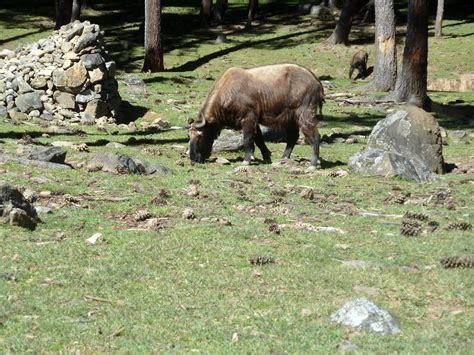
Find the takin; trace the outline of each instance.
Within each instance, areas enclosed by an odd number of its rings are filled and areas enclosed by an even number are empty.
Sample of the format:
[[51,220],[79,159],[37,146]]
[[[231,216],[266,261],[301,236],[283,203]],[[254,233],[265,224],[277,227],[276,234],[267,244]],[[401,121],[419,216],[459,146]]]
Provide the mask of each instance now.
[[277,64],[245,69],[233,67],[227,70],[213,85],[199,113],[197,121],[191,120],[188,132],[190,141],[189,153],[192,161],[202,163],[211,155],[213,143],[224,127],[243,131],[243,144],[245,152],[244,164],[250,164],[253,157],[255,143],[261,152],[263,160],[267,163],[271,162],[271,153],[265,144],[259,124],[263,125],[275,130],[286,131],[287,137],[287,143],[282,158],[289,158],[298,139],[300,129],[312,148],[311,168],[315,168],[319,159],[320,136],[317,129],[318,121],[316,117],[317,111],[321,114],[324,100],[324,92],[322,84],[309,69],[295,64]]
[[358,70],[358,74],[354,80],[356,80],[359,78],[364,78],[366,74],[367,70],[368,53],[363,50],[361,50],[354,54],[350,64],[349,75],[349,79],[352,79],[352,75],[355,68],[356,69]]

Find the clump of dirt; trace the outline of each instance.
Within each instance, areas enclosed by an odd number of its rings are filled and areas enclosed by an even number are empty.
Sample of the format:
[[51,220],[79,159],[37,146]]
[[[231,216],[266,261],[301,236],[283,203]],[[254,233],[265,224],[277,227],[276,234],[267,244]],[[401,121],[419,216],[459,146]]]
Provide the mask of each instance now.
[[411,193],[409,192],[402,192],[394,195],[392,194],[384,199],[383,202],[393,203],[398,204],[404,204],[411,195]]
[[425,214],[421,213],[417,213],[409,211],[407,211],[406,213],[405,211],[404,217],[408,219],[415,219],[420,221],[424,221],[428,219],[428,216]]
[[402,226],[400,232],[402,235],[411,236],[416,236],[420,234],[422,229],[421,228],[421,224],[415,221],[411,220],[405,220],[402,222]]
[[439,226],[439,222],[435,221],[429,221],[428,224],[427,231],[431,233],[432,233],[437,230]]
[[275,219],[267,218],[264,221],[265,224],[268,225],[268,230],[276,234],[280,234],[281,232],[280,227],[276,220]]
[[120,227],[118,229],[145,230],[158,230],[163,228],[169,220],[169,217],[164,217],[156,218],[152,216],[152,214],[145,210],[140,210],[133,212],[134,211],[120,212],[111,212],[110,217],[113,221],[118,223]]
[[447,229],[455,230],[470,231],[472,230],[472,224],[464,222],[453,222],[448,225]]
[[275,263],[275,261],[273,257],[269,256],[263,256],[259,255],[261,256],[255,256],[253,257],[249,260],[252,265],[258,265],[258,266]]
[[167,198],[168,200],[171,196],[170,192],[169,191],[164,189],[160,189],[157,195],[150,201],[152,204],[159,205],[163,205],[168,203]]
[[140,210],[136,212],[133,217],[135,221],[139,222],[144,221],[152,217],[152,214],[147,210]]
[[474,254],[464,254],[466,255],[453,256],[444,258],[441,260],[441,264],[446,268],[470,268],[474,267]]

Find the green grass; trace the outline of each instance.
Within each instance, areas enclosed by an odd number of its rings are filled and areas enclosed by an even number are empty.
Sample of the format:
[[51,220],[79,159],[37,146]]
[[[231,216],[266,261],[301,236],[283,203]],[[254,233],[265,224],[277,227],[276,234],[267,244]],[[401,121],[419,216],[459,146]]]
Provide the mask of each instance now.
[[[468,353],[473,351],[473,269],[443,269],[438,261],[445,256],[474,252],[473,233],[446,229],[453,221],[473,222],[472,175],[446,174],[438,182],[421,185],[400,179],[352,175],[332,179],[325,173],[346,168],[349,157],[364,147],[364,141],[352,145],[337,143],[321,145],[321,155],[330,164],[314,175],[294,174],[293,167],[304,169],[309,161],[280,166],[252,165],[249,172],[235,172],[243,152],[230,152],[218,154],[234,161],[229,167],[211,163],[193,166],[182,154],[188,140],[184,129],[140,136],[125,129],[109,128],[107,133],[92,127],[80,127],[87,135],[41,135],[47,129],[34,125],[16,125],[5,119],[0,124],[1,150],[14,152],[23,133],[31,135],[36,142],[46,144],[59,140],[89,144],[90,154],[67,148],[69,161],[86,161],[94,152],[117,151],[160,163],[174,170],[171,176],[116,175],[82,170],[53,171],[9,163],[1,165],[1,179],[19,187],[55,192],[56,196],[39,202],[53,207],[53,214],[41,215],[43,222],[34,232],[0,225],[0,352],[152,352],[263,353],[272,351],[290,353],[332,353],[345,338],[357,344],[362,353]],[[291,61],[311,67],[318,75],[331,75],[337,92],[355,91],[365,83],[352,84],[346,78],[348,58],[358,48],[370,49],[370,42],[349,47],[328,47],[322,42],[333,26],[325,28],[309,17],[289,18],[283,14],[267,17],[267,21],[250,32],[234,30],[227,25],[217,30],[228,32],[229,44],[214,44],[214,35],[196,29],[195,9],[187,6],[165,8],[165,14],[176,14],[175,32],[165,33],[165,61],[167,68],[185,68],[158,74],[139,74],[142,53],[137,33],[138,21],[121,36],[103,2],[85,13],[102,23],[112,55],[121,63],[120,80],[133,71],[147,82],[147,95],[138,95],[121,83],[121,95],[132,104],[158,112],[173,125],[181,125],[196,114],[214,80],[228,67]],[[392,312],[401,322],[402,334],[395,337],[364,334],[328,322],[328,317],[352,297],[366,296]],[[454,20],[446,33],[467,35],[430,42],[430,78],[443,77],[473,70],[468,51],[473,47],[473,25]],[[369,131],[384,115],[369,107],[340,106],[328,99],[321,134],[339,126],[346,135]],[[413,238],[400,235],[401,218],[393,218],[408,211],[422,212],[441,225],[435,232]],[[23,15],[24,21],[15,28],[4,18],[14,10],[5,9],[0,26],[5,39],[37,30],[38,20],[53,24],[44,14]],[[154,216],[167,219],[159,231],[142,230],[130,215],[147,208]],[[472,157],[472,144],[456,143],[448,139],[443,153],[447,162]],[[448,130],[469,128],[469,118],[445,111],[433,113]],[[429,93],[433,100],[445,105],[457,99],[465,100],[461,112],[473,104],[473,93]],[[325,233],[295,228],[300,224],[339,227],[345,234]],[[132,136],[139,142],[116,150],[99,144],[101,139],[127,143]],[[277,263],[255,267],[248,260],[257,255],[273,256]],[[361,260],[381,265],[363,268],[344,267],[339,260]],[[294,160],[308,159],[311,151],[307,145],[298,145],[293,154]],[[263,220],[271,217],[284,226],[280,234],[271,233]],[[405,191],[412,194],[404,206],[386,200]],[[315,190],[315,200],[304,199],[298,194],[307,185]],[[99,231],[106,240],[92,247],[85,240]],[[4,43],[1,48],[38,38],[36,33]],[[283,152],[284,144],[268,144],[275,160]],[[199,182],[197,198],[186,195],[191,180]],[[233,5],[232,20],[237,22],[246,7]],[[193,207],[197,220],[182,219],[184,208]],[[154,200],[162,188],[171,196],[160,201]],[[229,227],[203,217],[229,219]],[[431,58],[448,58],[454,49],[463,47],[451,61]],[[161,156],[150,155],[144,148],[159,148]],[[66,195],[77,197],[78,203],[67,202]],[[54,241],[58,232],[64,233],[65,240]],[[188,32],[186,36],[179,35],[180,23]],[[437,200],[441,192],[448,194],[448,200]],[[368,294],[359,287],[372,288],[375,294]],[[232,342],[234,332],[239,340]]]

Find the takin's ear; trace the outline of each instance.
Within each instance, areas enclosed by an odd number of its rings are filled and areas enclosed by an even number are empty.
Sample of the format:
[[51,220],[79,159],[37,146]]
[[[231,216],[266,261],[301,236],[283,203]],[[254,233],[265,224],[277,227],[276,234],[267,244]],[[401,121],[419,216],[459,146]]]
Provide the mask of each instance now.
[[193,118],[189,118],[187,121],[187,123],[185,127],[188,129],[189,129],[194,122],[195,120]]

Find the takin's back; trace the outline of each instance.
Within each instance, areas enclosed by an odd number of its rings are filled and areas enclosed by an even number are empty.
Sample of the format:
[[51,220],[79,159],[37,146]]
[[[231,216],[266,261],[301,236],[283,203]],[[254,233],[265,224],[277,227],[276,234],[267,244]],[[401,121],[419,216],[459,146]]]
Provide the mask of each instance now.
[[278,64],[257,67],[248,69],[236,68],[230,68],[217,80],[210,92],[203,108],[204,117],[226,116],[231,113],[238,114],[249,109],[254,110],[257,115],[276,116],[289,109],[296,109],[304,105],[309,105],[311,101],[317,105],[324,100],[323,88],[321,84],[311,71],[304,67],[294,64]]

